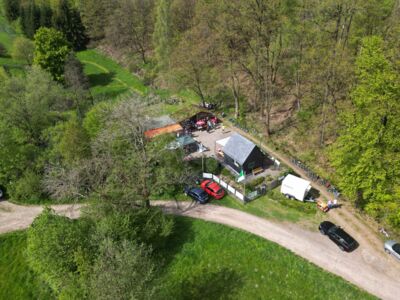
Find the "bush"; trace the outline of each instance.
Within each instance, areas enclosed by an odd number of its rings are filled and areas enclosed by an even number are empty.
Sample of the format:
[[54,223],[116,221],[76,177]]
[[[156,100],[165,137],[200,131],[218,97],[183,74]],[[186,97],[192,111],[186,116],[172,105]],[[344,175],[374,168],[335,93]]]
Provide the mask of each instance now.
[[250,182],[246,184],[246,188],[247,186],[248,188],[253,189],[258,186],[262,184],[263,183],[265,183],[265,177],[260,177],[258,178],[257,178]]
[[14,41],[13,43],[11,55],[12,55],[13,59],[24,62],[27,64],[31,65],[33,61],[34,53],[34,43],[30,40],[24,37],[17,37]]
[[221,168],[220,164],[216,159],[212,158],[206,158],[205,161],[205,171],[208,173],[212,173],[216,175],[220,174],[220,170]]
[[24,176],[17,181],[13,186],[10,194],[12,198],[18,201],[30,203],[36,203],[41,200],[44,196],[43,191],[41,185],[41,177],[37,174],[30,170],[25,172]]
[[9,78],[7,71],[3,68],[5,67],[0,66],[0,81],[1,81],[5,80],[4,81]]
[[231,179],[235,180],[234,174],[233,176],[232,174],[227,168],[223,168],[220,174],[225,177],[227,177]]
[[173,218],[163,213],[161,209],[157,207],[124,209],[124,211],[120,211],[112,208],[111,206],[99,204],[95,210],[98,214],[96,222],[98,236],[102,239],[110,239],[116,241],[120,241],[124,240],[135,241],[149,245],[154,249],[162,248],[172,232],[174,223]]
[[[91,244],[90,237],[94,229],[93,224],[86,219],[72,220],[66,217],[59,216],[47,207],[43,213],[36,218],[28,231],[27,250],[26,252],[29,264],[33,271],[44,281],[49,285],[56,295],[66,289],[71,289],[75,290],[75,294],[79,294],[83,292],[80,288],[79,277],[88,274],[82,271],[87,270],[93,259],[93,253],[97,253],[95,247]],[[74,299],[82,299],[82,295],[79,296]]]
[[0,43],[0,57],[5,57],[7,54],[7,50],[4,45]]

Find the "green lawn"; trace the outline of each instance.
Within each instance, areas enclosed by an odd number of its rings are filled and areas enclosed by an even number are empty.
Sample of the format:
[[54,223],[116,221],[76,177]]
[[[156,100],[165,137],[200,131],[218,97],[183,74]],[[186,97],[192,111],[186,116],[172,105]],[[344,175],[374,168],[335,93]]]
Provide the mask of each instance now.
[[[300,299],[374,299],[372,296],[336,276],[326,272],[274,243],[262,239],[250,234],[221,225],[182,217],[176,217],[175,231],[163,250],[157,254],[162,258],[164,266],[158,272],[157,284],[161,286],[155,299]],[[26,232],[17,232],[0,236],[0,299],[52,299],[51,295],[44,285],[39,282],[28,269],[24,256],[24,251],[26,244]]]
[[278,189],[275,189],[266,195],[246,204],[243,204],[231,196],[227,196],[217,202],[217,200],[213,201],[213,204],[220,205],[244,211],[257,216],[268,219],[274,219],[280,221],[289,221],[293,223],[300,223],[310,229],[315,229],[320,222],[326,218],[326,215],[324,214],[316,208],[316,204],[312,203],[305,203],[293,200],[290,200],[281,195]]
[[0,235],[0,299],[24,300],[27,299],[53,299],[48,289],[30,272],[24,255],[24,251],[26,246],[26,232],[22,231],[4,235]]
[[250,234],[221,225],[181,217],[176,219],[176,232],[166,247],[165,259],[167,265],[162,274],[160,279],[162,286],[158,299],[373,299],[373,297],[338,277],[326,272],[274,243],[262,239]]
[[8,23],[4,15],[3,10],[3,0],[0,0],[0,43],[4,45],[8,51],[11,49],[12,43],[14,39],[18,34],[15,31]]
[[12,26],[10,26],[4,16],[2,8],[3,8],[3,2],[4,1],[0,0],[0,43],[6,47],[7,51],[7,57],[0,57],[0,66],[4,67],[10,74],[16,76],[24,74],[24,63],[22,62],[16,61],[11,58],[10,55],[11,50],[14,39],[19,35]]
[[147,93],[148,89],[139,78],[135,76],[115,62],[111,59],[99,53],[98,51],[92,49],[84,51],[78,53],[77,56],[84,65],[85,72],[89,79],[91,86],[92,94],[97,96],[101,95],[107,98],[114,98],[117,96],[127,92],[135,92],[143,95]]

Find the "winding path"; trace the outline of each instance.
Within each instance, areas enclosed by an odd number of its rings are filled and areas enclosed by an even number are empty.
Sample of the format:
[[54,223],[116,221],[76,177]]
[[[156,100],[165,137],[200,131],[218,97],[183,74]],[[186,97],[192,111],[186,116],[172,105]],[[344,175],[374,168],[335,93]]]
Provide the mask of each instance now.
[[[345,253],[341,251],[326,237],[320,235],[317,231],[313,232],[301,228],[295,224],[269,221],[238,210],[212,205],[199,206],[189,202],[155,201],[153,205],[160,206],[166,213],[196,218],[225,225],[243,230],[274,242],[292,251],[298,255],[328,271],[338,275],[365,290],[383,299],[397,299],[400,292],[400,264],[390,257],[383,254],[383,250],[379,251],[361,244],[359,248],[352,253]],[[20,206],[6,202],[0,202],[0,233],[27,228],[33,220],[44,208],[38,206]],[[74,218],[79,217],[81,205],[57,205],[52,207],[57,213]]]

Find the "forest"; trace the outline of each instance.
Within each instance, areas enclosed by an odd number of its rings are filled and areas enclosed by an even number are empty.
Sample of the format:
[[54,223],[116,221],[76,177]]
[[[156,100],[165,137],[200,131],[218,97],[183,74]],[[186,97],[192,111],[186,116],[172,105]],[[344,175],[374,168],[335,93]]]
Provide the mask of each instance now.
[[[189,89],[198,102],[216,102],[218,111],[255,131],[281,151],[299,158],[340,187],[341,194],[363,212],[395,231],[400,228],[400,2],[396,0],[218,0],[2,0],[2,8],[8,25],[20,33],[9,48],[0,37],[0,58],[11,59],[24,67],[14,71],[14,64],[0,64],[0,184],[11,200],[22,203],[91,202],[86,215],[78,223],[55,215],[49,210],[43,213],[28,231],[27,251],[32,269],[38,272],[60,298],[118,298],[110,286],[117,285],[133,299],[150,298],[157,292],[150,287],[156,267],[151,257],[172,232],[174,221],[150,205],[150,200],[161,195],[174,195],[190,177],[191,166],[182,162],[183,153],[163,151],[171,137],[163,137],[149,141],[144,138],[145,115],[149,108],[165,101],[161,96],[143,93],[126,93],[116,98],[105,94],[93,94],[86,74],[78,54],[84,49],[96,49],[111,57],[140,78],[148,89],[166,90],[174,93]],[[124,281],[112,280],[122,274],[130,279]],[[129,268],[142,271],[128,275]],[[51,223],[54,231],[44,234]],[[134,289],[129,285],[131,280],[138,284]],[[137,255],[128,258],[130,251]]]

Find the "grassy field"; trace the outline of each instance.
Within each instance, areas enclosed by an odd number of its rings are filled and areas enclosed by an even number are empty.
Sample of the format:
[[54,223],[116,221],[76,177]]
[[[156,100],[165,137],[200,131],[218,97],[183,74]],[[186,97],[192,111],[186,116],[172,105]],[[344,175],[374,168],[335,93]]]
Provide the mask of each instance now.
[[127,92],[135,92],[143,95],[148,93],[148,89],[141,81],[138,77],[136,77],[127,70],[123,68],[118,64],[109,58],[101,54],[95,50],[92,49],[80,52],[77,55],[80,60],[84,65],[85,72],[89,79],[92,89],[92,95],[102,95],[106,98],[113,98]]
[[177,104],[168,104],[163,102],[152,106],[148,108],[148,115],[171,115],[179,119],[184,116],[190,115],[193,111],[192,104],[196,104],[200,102],[199,97],[193,92],[189,90],[182,90],[175,94],[169,90],[153,89],[144,85],[143,81],[113,60],[94,49],[91,49],[77,53],[78,58],[84,65],[84,70],[89,79],[92,95],[96,96],[101,99],[107,100],[111,100],[132,92],[142,95],[147,95],[151,93],[160,96],[161,99],[166,99],[170,97],[177,96],[182,100]]
[[53,299],[45,285],[41,284],[37,278],[30,272],[24,255],[24,250],[26,246],[26,233],[22,231],[4,235],[0,235],[0,299],[26,300],[27,299]]
[[[264,298],[273,299],[373,299],[373,297],[338,277],[328,273],[274,243],[264,240],[253,235],[224,226],[203,221],[180,217],[176,217],[175,231],[162,252],[158,253],[162,258],[164,265],[159,272],[157,282],[161,287],[156,298],[161,299],[260,299]],[[24,256],[24,250],[26,243],[26,235],[24,231],[0,236],[0,299],[53,299],[44,285],[41,285],[28,269]]]
[[0,57],[0,66],[4,67],[11,75],[20,75],[24,74],[24,64],[25,63],[13,60],[10,56],[11,51],[13,42],[15,38],[19,35],[7,22],[4,16],[3,9],[2,11],[3,6],[3,2],[4,1],[0,0],[0,43],[6,47],[7,51],[7,57]]
[[268,219],[274,219],[280,221],[289,221],[293,223],[300,223],[305,227],[309,229],[316,229],[319,223],[327,217],[321,211],[317,209],[315,203],[305,203],[293,200],[290,200],[281,195],[278,189],[275,189],[266,195],[246,204],[243,204],[231,196],[225,197],[219,201],[213,201],[213,204],[220,205],[244,211],[257,216]]
[[162,289],[159,299],[371,299],[374,298],[338,277],[328,273],[281,247],[277,245],[247,233],[216,224],[184,218],[176,218],[176,231],[166,248],[165,258],[167,265],[161,277]]

